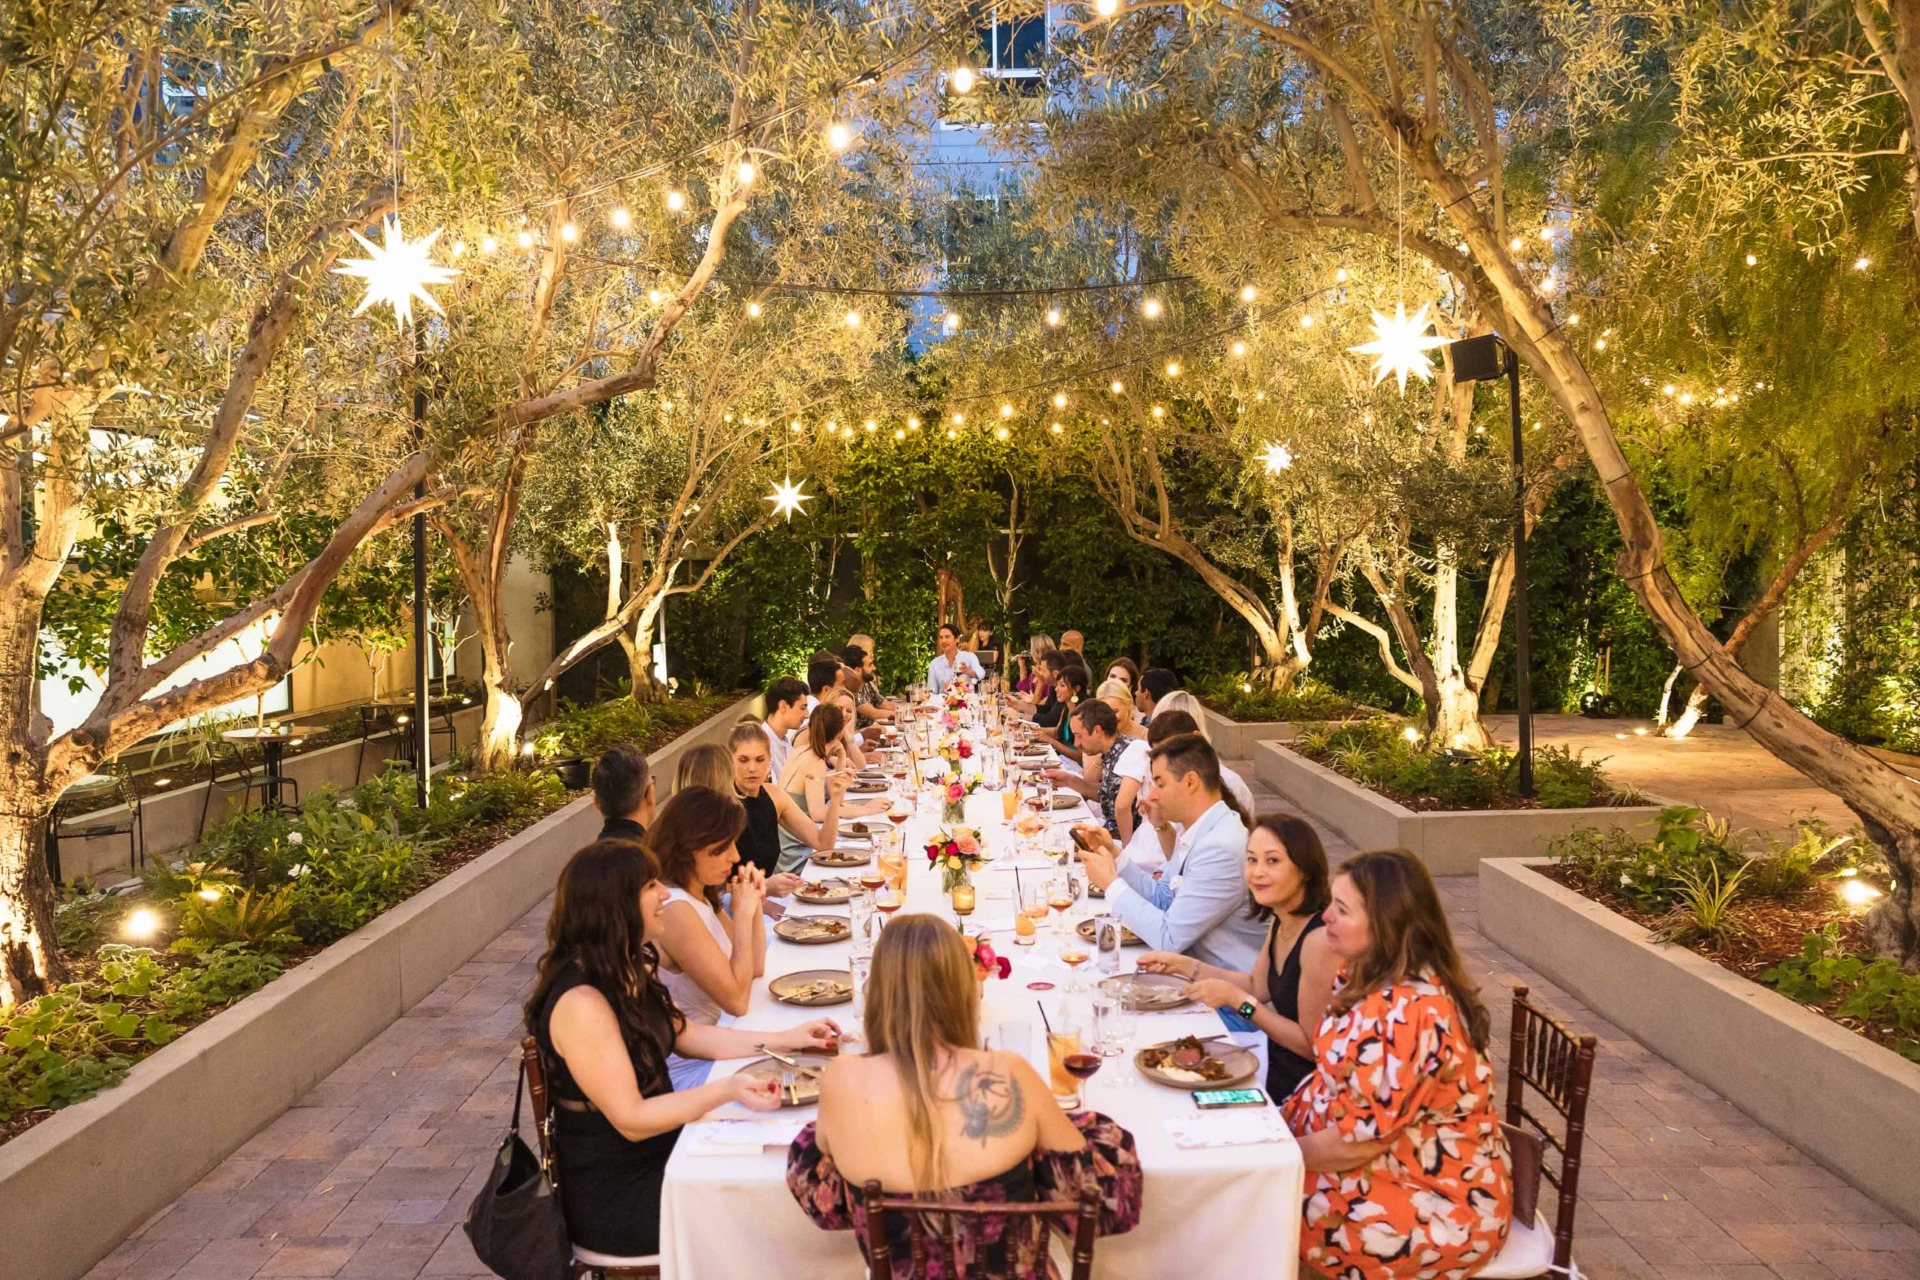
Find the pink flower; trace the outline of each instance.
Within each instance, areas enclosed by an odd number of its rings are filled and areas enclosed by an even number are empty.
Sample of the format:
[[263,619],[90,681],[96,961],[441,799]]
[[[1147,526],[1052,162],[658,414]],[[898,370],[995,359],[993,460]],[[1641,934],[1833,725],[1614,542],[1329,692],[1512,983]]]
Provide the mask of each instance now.
[[970,759],[973,753],[973,746],[970,740],[962,739],[958,746],[958,754],[961,759]]
[[969,836],[961,836],[955,842],[960,853],[966,856],[971,857],[978,854],[980,847],[977,840]]
[[958,802],[964,799],[966,792],[963,783],[956,781],[948,784],[946,795],[950,802]]

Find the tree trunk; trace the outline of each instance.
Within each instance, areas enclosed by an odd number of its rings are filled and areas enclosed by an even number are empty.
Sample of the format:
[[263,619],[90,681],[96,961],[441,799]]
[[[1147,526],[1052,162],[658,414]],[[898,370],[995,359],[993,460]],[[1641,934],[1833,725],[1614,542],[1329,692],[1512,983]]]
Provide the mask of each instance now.
[[519,732],[523,716],[522,704],[502,669],[489,662],[484,665],[481,679],[484,695],[483,716],[473,769],[477,774],[497,774],[511,769],[517,756]]
[[658,616],[666,598],[664,592],[652,599],[642,610],[631,633],[622,632],[618,638],[628,660],[630,675],[630,695],[635,702],[649,704],[665,702],[671,693],[669,687],[654,674],[652,652]]
[[1458,637],[1458,594],[1459,572],[1457,552],[1451,544],[1443,543],[1437,548],[1434,581],[1434,612],[1431,659],[1433,695],[1427,707],[1429,742],[1437,749],[1479,750],[1487,745],[1490,739],[1479,718],[1480,697],[1462,667]]
[[53,799],[16,789],[6,797],[4,810],[0,810],[0,1010],[48,993],[66,979],[66,968],[56,948],[54,889],[47,872],[42,835],[52,809]]

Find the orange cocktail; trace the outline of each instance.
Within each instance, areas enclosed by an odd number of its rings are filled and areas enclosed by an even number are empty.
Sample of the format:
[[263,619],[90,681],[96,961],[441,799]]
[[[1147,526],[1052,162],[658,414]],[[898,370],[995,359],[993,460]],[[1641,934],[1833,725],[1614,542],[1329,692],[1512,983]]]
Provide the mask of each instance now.
[[906,888],[907,863],[905,852],[888,852],[880,855],[877,862],[880,870],[886,873],[893,888],[904,895]]

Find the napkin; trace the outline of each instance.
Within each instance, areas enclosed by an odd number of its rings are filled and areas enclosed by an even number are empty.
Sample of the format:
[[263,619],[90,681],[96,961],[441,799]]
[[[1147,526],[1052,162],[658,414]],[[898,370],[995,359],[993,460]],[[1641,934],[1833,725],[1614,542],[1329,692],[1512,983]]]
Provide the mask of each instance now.
[[678,1146],[693,1155],[755,1155],[770,1147],[787,1147],[807,1122],[807,1118],[790,1115],[779,1115],[764,1118],[707,1120],[687,1125]]
[[1222,1109],[1217,1111],[1182,1113],[1166,1117],[1165,1123],[1177,1147],[1186,1149],[1262,1144],[1288,1140],[1291,1134],[1279,1110],[1271,1106]]

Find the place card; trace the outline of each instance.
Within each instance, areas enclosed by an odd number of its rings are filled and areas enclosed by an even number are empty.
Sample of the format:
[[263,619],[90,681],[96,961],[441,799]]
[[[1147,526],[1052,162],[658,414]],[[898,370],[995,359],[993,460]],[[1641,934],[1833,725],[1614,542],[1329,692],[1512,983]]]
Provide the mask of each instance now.
[[1271,1105],[1263,1107],[1230,1108],[1218,1111],[1174,1114],[1165,1118],[1165,1124],[1177,1147],[1187,1149],[1266,1144],[1290,1140],[1291,1134],[1280,1111]]
[[791,1115],[781,1115],[763,1118],[706,1120],[687,1125],[677,1146],[693,1155],[756,1155],[769,1148],[787,1148],[810,1119]]

